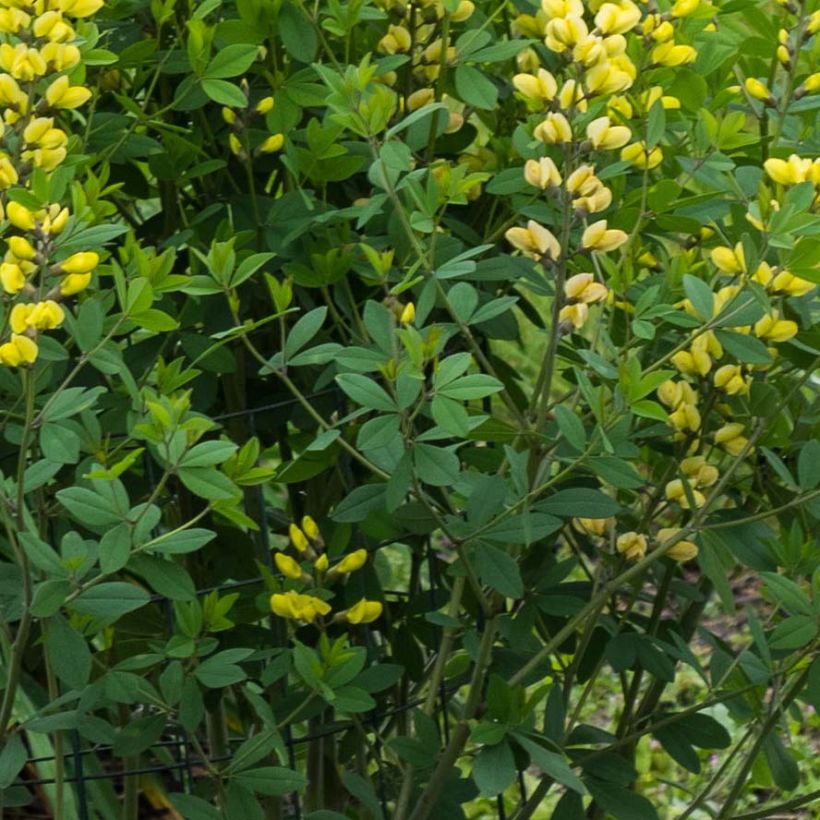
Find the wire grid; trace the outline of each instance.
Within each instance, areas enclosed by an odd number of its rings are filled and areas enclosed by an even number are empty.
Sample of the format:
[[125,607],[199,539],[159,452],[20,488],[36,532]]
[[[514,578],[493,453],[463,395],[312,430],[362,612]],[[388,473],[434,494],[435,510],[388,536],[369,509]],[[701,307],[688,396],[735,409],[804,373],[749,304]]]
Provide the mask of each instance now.
[[[177,727],[170,738],[158,741],[139,756],[157,759],[151,752],[169,753],[173,760],[119,769],[109,766],[103,771],[88,771],[87,760],[113,751],[110,746],[94,745],[84,748],[79,732],[73,729],[66,732],[70,748],[62,755],[73,771],[67,773],[62,782],[74,786],[78,820],[91,820],[89,785],[95,781],[117,781],[149,774],[162,774],[173,778],[176,789],[188,794],[193,793],[196,782],[195,767],[231,760],[230,754],[202,759],[193,754],[191,741],[184,729]],[[258,554],[272,571],[276,571],[272,558],[269,529],[266,525],[267,511],[261,486],[247,488],[250,503],[261,525],[255,536]],[[294,737],[290,724],[283,729],[289,767],[297,769],[296,748],[322,738],[341,734],[356,726],[355,721],[339,721],[321,731]],[[424,702],[419,698],[387,709],[378,707],[362,717],[362,723],[373,728],[375,752],[380,756],[382,747],[379,727],[385,719],[412,710]],[[216,422],[247,417],[250,436],[256,435],[258,415],[297,405],[298,399],[289,398],[242,410],[214,416]],[[445,743],[449,741],[449,699],[452,692],[442,683],[438,695],[434,717]],[[440,586],[439,568],[429,539],[425,545],[428,563],[430,601],[434,605]],[[197,595],[202,596],[214,591],[223,592],[264,583],[259,576],[198,589]],[[286,816],[301,820],[303,811],[299,794],[294,791],[283,800]],[[380,766],[375,776],[378,800],[386,817],[388,813],[388,793]],[[161,595],[152,595],[151,602],[163,604],[171,635],[175,630],[174,610],[169,599]],[[354,481],[349,456],[344,452],[341,457],[342,475],[348,492],[354,487]],[[344,395],[334,386],[306,396],[309,401],[335,393],[339,410],[344,411]],[[29,788],[56,784],[55,778],[18,779],[12,786]],[[29,757],[26,767],[55,762],[56,756]],[[156,487],[152,462],[146,453],[145,468],[149,486]],[[385,590],[384,595],[402,599],[410,598],[407,591]],[[502,797],[498,797],[498,817],[502,820],[506,817]],[[372,645],[373,633],[370,627],[365,626],[365,643]],[[241,736],[228,739],[229,746],[238,744],[247,738]],[[523,777],[518,781],[522,799],[526,799]],[[273,630],[273,615],[269,620]]]

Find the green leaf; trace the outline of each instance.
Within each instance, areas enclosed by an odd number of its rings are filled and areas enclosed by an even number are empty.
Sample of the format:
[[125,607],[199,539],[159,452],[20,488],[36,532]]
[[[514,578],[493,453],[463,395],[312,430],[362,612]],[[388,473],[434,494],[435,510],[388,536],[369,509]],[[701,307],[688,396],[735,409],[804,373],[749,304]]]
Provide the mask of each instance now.
[[315,337],[325,320],[327,313],[327,306],[322,306],[310,311],[298,320],[291,329],[287,336],[284,347],[285,359],[289,359]]
[[470,428],[469,423],[469,415],[463,405],[442,395],[436,395],[431,402],[431,411],[433,418],[441,428],[452,435],[460,437],[468,434]]
[[463,64],[458,66],[455,72],[455,84],[458,95],[463,102],[480,109],[489,110],[495,109],[498,101],[498,87],[475,67]]
[[290,56],[302,63],[310,63],[315,57],[318,47],[318,41],[316,32],[304,13],[295,5],[290,3],[284,3],[280,8],[278,20],[278,35]]
[[597,803],[617,820],[658,820],[658,815],[655,808],[649,800],[622,786],[590,777],[585,779],[586,785]]
[[196,596],[196,590],[192,579],[184,567],[172,560],[145,554],[140,554],[132,557],[129,566],[134,572],[143,577],[157,593],[175,601],[186,601],[193,600]]
[[[711,288],[702,280],[687,273],[683,278],[683,282],[684,292],[701,319],[707,321],[712,318],[714,306],[714,295]],[[659,105],[652,108],[663,108]]]
[[249,44],[232,44],[219,49],[208,65],[203,75],[204,79],[222,79],[234,77],[245,74],[256,58],[259,50],[257,46]]
[[221,440],[199,442],[187,451],[179,461],[179,466],[187,468],[211,467],[222,463],[232,456],[237,449],[237,445],[232,442]]
[[24,745],[20,733],[11,734],[0,753],[0,789],[6,789],[16,778],[28,759],[28,751]]
[[569,444],[573,446],[577,451],[581,452],[586,448],[587,442],[587,436],[583,424],[577,414],[567,407],[558,404],[553,411],[560,431]]
[[511,747],[505,741],[496,745],[483,747],[475,757],[471,773],[472,777],[483,796],[494,796],[501,793],[514,782],[517,772]]
[[572,770],[563,756],[544,748],[541,744],[529,739],[520,732],[515,732],[515,739],[530,756],[533,762],[546,774],[562,785],[579,794],[586,794],[586,789],[582,781]]
[[246,770],[234,775],[231,779],[255,793],[273,796],[278,796],[304,789],[307,783],[305,776],[298,772],[287,768],[276,766],[268,766]]
[[820,442],[815,439],[810,439],[801,448],[798,458],[798,480],[801,488],[805,490],[810,490],[815,488],[820,482]]
[[485,397],[501,391],[503,387],[502,383],[493,377],[485,374],[472,374],[456,379],[437,389],[436,393],[458,401],[466,401]]
[[123,757],[136,755],[148,749],[159,740],[166,726],[166,717],[162,715],[153,715],[143,717],[131,718],[127,725],[118,732],[113,744],[113,752],[116,756]]
[[185,820],[223,820],[221,813],[209,803],[201,798],[192,795],[180,793],[173,793],[169,795],[170,801],[175,809],[182,815]]
[[131,530],[126,524],[120,524],[105,532],[100,541],[98,552],[101,571],[105,574],[111,574],[121,569],[127,564],[131,549]]
[[215,689],[223,688],[242,681],[246,679],[246,674],[237,662],[244,660],[252,654],[252,649],[234,649],[222,651],[202,661],[196,668],[194,672],[196,678],[204,686]]
[[774,603],[779,607],[781,606],[791,613],[812,616],[814,612],[810,601],[802,589],[793,581],[779,574],[770,572],[760,572],[762,577]]
[[615,500],[598,490],[582,488],[571,488],[565,490],[561,490],[538,503],[536,507],[539,511],[565,517],[606,518],[617,515],[621,510],[621,506]]
[[344,686],[334,691],[334,695],[333,704],[338,711],[346,713],[361,713],[369,711],[375,708],[376,704],[375,700],[365,691],[355,686]]
[[202,89],[209,98],[220,105],[242,109],[247,106],[247,99],[242,91],[238,86],[221,79],[203,79],[202,84]]
[[71,487],[59,491],[56,495],[60,502],[76,520],[83,524],[99,527],[106,527],[120,523],[123,517],[120,511],[115,508],[111,502],[96,491],[81,487]]
[[115,620],[125,614],[141,607],[150,601],[150,597],[145,590],[132,584],[123,582],[111,582],[96,585],[84,592],[71,603],[71,608],[79,612],[110,620]]
[[770,648],[774,649],[793,650],[803,647],[815,638],[818,630],[817,621],[815,617],[804,615],[797,615],[784,619],[774,630],[769,641]]
[[366,484],[352,490],[342,501],[338,503],[332,516],[333,520],[342,523],[353,523],[364,520],[369,513],[384,508],[385,484]]
[[460,468],[460,463],[457,455],[451,451],[443,448],[427,444],[416,444],[413,450],[413,460],[416,472],[422,481],[433,486],[450,486],[457,481]]
[[763,741],[763,753],[776,786],[785,791],[792,791],[800,784],[800,771],[797,763],[783,743],[777,734],[768,734]]
[[768,364],[772,363],[772,358],[765,344],[758,339],[750,335],[720,330],[716,330],[715,334],[718,340],[727,352],[742,363],[753,364]]
[[178,471],[179,478],[186,487],[197,496],[210,501],[226,500],[240,495],[240,491],[227,476],[215,469],[207,467],[181,467]]
[[508,554],[493,546],[481,543],[477,545],[474,555],[475,564],[481,581],[506,597],[518,599],[523,596],[524,589],[523,582],[517,562]]
[[70,627],[62,616],[56,615],[48,620],[46,643],[46,650],[53,669],[57,677],[72,689],[80,690],[85,686],[90,677],[92,662],[92,656],[84,637]]
[[336,381],[341,389],[355,402],[364,408],[390,412],[397,412],[398,408],[393,400],[382,387],[372,379],[360,374],[341,374],[336,376]]
[[481,534],[481,538],[508,544],[528,544],[539,540],[561,529],[563,522],[558,518],[542,512],[527,512],[508,517],[492,526]]
[[161,535],[153,540],[147,548],[154,552],[162,554],[183,554],[193,552],[197,550],[214,539],[217,535],[212,531],[201,528],[190,528],[182,531]]

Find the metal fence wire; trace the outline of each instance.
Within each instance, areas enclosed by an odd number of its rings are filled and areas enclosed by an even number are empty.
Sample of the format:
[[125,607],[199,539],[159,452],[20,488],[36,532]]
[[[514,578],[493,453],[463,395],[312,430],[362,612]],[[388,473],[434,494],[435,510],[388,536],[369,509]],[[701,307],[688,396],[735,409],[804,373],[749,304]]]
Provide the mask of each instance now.
[[[116,757],[110,745],[89,743],[77,730],[63,731],[67,744],[63,756],[64,784],[72,787],[78,820],[88,820],[101,817],[93,807],[93,790],[100,781],[110,784],[116,792],[124,790],[127,779],[152,775],[159,776],[166,791],[193,794],[208,764],[223,763],[231,759],[230,749],[247,739],[243,736],[227,737],[229,753],[204,758],[195,751],[208,749],[204,734],[193,742],[184,728],[169,725],[160,740],[133,759]],[[391,720],[422,705],[422,698],[392,702],[382,697],[374,710],[353,720],[337,720],[314,731],[295,732],[292,725],[284,726],[283,737],[288,756],[287,765],[295,769],[299,767],[298,750],[328,737],[336,737],[352,729],[362,731],[366,727],[372,735],[372,750],[378,759],[382,757],[383,731]],[[30,756],[17,780],[0,794],[0,800],[7,809],[20,808],[23,813],[16,816],[43,816],[26,813],[25,804],[33,804],[39,788],[56,785],[56,776],[37,776],[41,770],[54,770],[57,758],[52,756]],[[255,535],[258,555],[272,572],[277,573],[272,557],[267,505],[260,485],[248,489],[246,500],[247,513],[259,520],[260,526]],[[283,410],[296,404],[294,397],[216,416],[215,421],[246,420],[248,433],[256,436],[259,416]],[[433,717],[445,743],[450,733],[449,701],[454,690],[441,685]],[[433,605],[442,582],[433,547],[428,540],[425,544],[429,583],[427,592]],[[264,585],[262,575],[198,589],[197,595],[202,596],[215,591],[221,593]],[[385,779],[380,760],[374,779],[377,797],[385,817],[389,816],[389,802],[394,793]],[[283,797],[281,816],[302,819],[304,810],[299,794],[295,792]],[[154,594],[150,600],[164,607],[169,634],[175,631],[174,609],[169,598]],[[364,645],[373,646],[378,643],[378,624],[360,627]],[[353,472],[347,456],[343,453],[341,468],[347,491],[353,488]],[[337,388],[326,388],[306,397],[310,401],[336,393],[340,409],[344,409],[344,398]],[[385,598],[407,603],[411,599],[409,591],[385,590]],[[156,487],[151,459],[146,457],[145,473],[150,489]],[[503,800],[499,795],[495,817],[505,819]],[[271,615],[267,620],[276,645],[276,625]],[[520,798],[527,799],[522,776],[519,780]]]

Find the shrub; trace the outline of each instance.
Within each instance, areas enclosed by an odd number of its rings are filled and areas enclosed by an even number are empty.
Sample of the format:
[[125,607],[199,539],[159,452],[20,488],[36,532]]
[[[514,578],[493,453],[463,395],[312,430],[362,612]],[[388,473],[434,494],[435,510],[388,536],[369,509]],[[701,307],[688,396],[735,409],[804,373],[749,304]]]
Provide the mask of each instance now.
[[303,4],[300,0],[122,3],[97,0],[11,0],[0,12],[4,321],[0,349],[2,403],[0,784],[5,808],[38,804],[57,818],[141,816],[141,801],[191,819],[284,817],[537,817],[574,818],[763,817],[811,805],[819,778],[809,734],[820,699],[817,519],[820,515],[816,400],[819,164],[816,4],[542,0],[542,4],[437,0]]

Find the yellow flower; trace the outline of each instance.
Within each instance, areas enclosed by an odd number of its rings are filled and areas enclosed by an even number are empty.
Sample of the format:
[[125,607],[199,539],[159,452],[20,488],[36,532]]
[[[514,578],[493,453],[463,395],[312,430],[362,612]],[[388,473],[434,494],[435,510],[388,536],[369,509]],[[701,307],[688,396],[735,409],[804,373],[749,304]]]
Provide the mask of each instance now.
[[26,336],[13,334],[10,341],[0,345],[0,364],[12,367],[16,367],[22,364],[30,364],[37,360],[38,350],[36,343],[31,339]]
[[352,624],[365,624],[370,623],[378,619],[381,615],[383,610],[382,602],[372,601],[362,598],[358,603],[348,609],[345,613],[345,617],[348,622]]
[[314,563],[314,569],[319,572],[323,572],[327,571],[329,563],[328,561],[327,554],[323,553]]
[[415,316],[415,308],[413,302],[409,302],[403,309],[400,316],[400,323],[404,325],[408,325],[413,323]]
[[453,22],[462,22],[468,19],[473,13],[475,9],[474,3],[469,0],[460,0],[455,11],[451,13],[450,17]]
[[44,45],[41,50],[41,54],[46,63],[49,70],[54,71],[65,71],[71,69],[80,62],[81,56],[79,49],[76,45],[50,42]]
[[573,518],[573,524],[575,528],[584,533],[591,535],[602,537],[607,534],[610,525],[615,520],[611,518],[582,518]]
[[656,146],[650,150],[644,142],[637,142],[624,147],[621,152],[621,160],[629,162],[635,167],[642,170],[646,169],[650,170],[658,166],[663,160],[662,148]]
[[617,551],[629,560],[636,561],[644,557],[646,553],[648,544],[646,536],[632,531],[618,536],[616,543]]
[[629,0],[622,0],[619,4],[607,2],[602,5],[595,16],[595,22],[598,29],[604,34],[622,34],[632,29],[639,21],[641,17],[641,10]]
[[[684,562],[692,559],[697,556],[699,551],[697,546],[694,542],[686,540],[680,540],[671,546],[665,553],[667,557],[679,562]],[[661,528],[657,534],[657,540],[660,545],[677,536],[681,529],[677,528]]]
[[295,524],[291,523],[289,526],[289,537],[295,548],[300,552],[305,552],[309,547],[309,543],[303,531]]
[[758,337],[774,343],[781,343],[787,341],[796,335],[798,331],[798,327],[795,321],[788,320],[780,320],[778,311],[774,310],[762,317],[754,326],[754,334]]
[[258,150],[262,153],[272,153],[281,150],[284,144],[284,135],[280,133],[267,137],[259,146]]
[[99,254],[93,251],[76,253],[59,263],[60,268],[63,273],[70,274],[82,274],[91,272],[99,264]]
[[0,11],[0,32],[7,34],[17,34],[21,28],[26,28],[30,25],[31,17],[19,8],[5,8]]
[[0,283],[6,293],[14,295],[20,292],[25,285],[26,281],[25,275],[20,265],[10,262],[4,262],[0,264]]
[[53,108],[70,110],[75,109],[85,104],[92,95],[90,90],[81,86],[71,86],[67,76],[63,75],[52,82],[48,87],[45,95],[48,105]]
[[726,273],[737,273],[744,272],[746,268],[745,258],[741,242],[737,243],[734,249],[726,247],[717,247],[712,250],[710,255],[712,261],[718,269]]
[[96,13],[104,5],[104,0],[56,0],[55,5],[66,15],[77,18],[87,17]]
[[8,246],[12,254],[19,259],[30,261],[36,259],[36,250],[27,239],[17,236],[12,236],[7,239]]
[[31,48],[22,42],[14,46],[4,42],[0,47],[0,67],[17,80],[25,82],[31,82],[47,72],[47,63],[40,51],[36,48]]
[[233,125],[236,121],[236,113],[230,107],[224,106],[221,109],[221,115],[223,120],[226,124]]
[[744,85],[747,92],[750,96],[761,101],[768,102],[773,99],[771,93],[766,85],[762,82],[755,78],[750,77],[745,80]]
[[270,603],[273,613],[281,617],[313,623],[318,616],[324,616],[332,610],[329,604],[317,597],[298,593],[292,590],[284,593],[278,593],[271,596]]
[[589,309],[587,304],[583,303],[575,303],[563,306],[559,312],[559,322],[570,322],[576,329],[580,329],[584,325],[588,318],[589,314]]
[[47,300],[42,302],[25,304],[19,303],[14,306],[10,315],[10,325],[13,333],[22,334],[29,328],[33,328],[37,330],[49,330],[57,327],[65,320],[64,311],[58,303],[52,300]]
[[274,106],[274,98],[271,96],[266,96],[257,103],[255,107],[256,112],[262,115],[264,115],[273,110]]
[[[686,509],[690,508],[689,500],[685,490],[683,481],[680,479],[674,479],[666,484],[665,491],[665,495],[668,500],[678,502],[682,508]],[[696,507],[701,507],[705,502],[705,496],[697,489],[691,488],[692,497]]]
[[242,157],[244,153],[242,144],[238,136],[234,133],[230,133],[228,136],[228,142],[230,150],[235,156]]
[[775,182],[784,185],[795,185],[805,181],[812,165],[811,160],[800,158],[797,154],[793,154],[786,160],[771,157],[764,162],[764,168],[769,177]]
[[550,187],[556,187],[560,185],[562,180],[560,172],[552,159],[547,157],[543,157],[537,160],[531,159],[526,162],[524,168],[524,175],[527,182],[533,186],[545,190]]
[[697,53],[695,49],[687,45],[676,45],[671,42],[665,42],[655,47],[652,52],[652,59],[653,63],[669,67],[674,67],[686,64],[695,60]]
[[581,16],[572,14],[565,17],[555,17],[547,23],[545,43],[548,49],[556,53],[561,53],[587,38],[589,34],[587,24]]
[[736,456],[744,449],[749,440],[743,435],[744,429],[744,425],[736,422],[726,424],[714,432],[714,441],[731,455]]
[[610,150],[619,148],[625,145],[631,137],[631,130],[625,126],[612,125],[608,116],[603,116],[594,120],[587,125],[586,133],[594,148],[604,150]]
[[559,260],[561,253],[560,243],[550,231],[533,220],[529,220],[526,228],[516,227],[508,229],[505,235],[506,239],[516,248],[537,259],[547,256],[553,260]]
[[6,214],[12,225],[22,230],[33,230],[35,226],[35,215],[22,205],[13,201],[8,203],[6,210]]
[[280,572],[286,577],[293,580],[299,580],[302,576],[302,571],[300,565],[292,557],[280,552],[275,552],[274,557],[275,563]]
[[589,304],[600,301],[606,298],[608,292],[606,286],[600,283],[594,281],[594,275],[591,273],[579,273],[569,278],[564,285],[564,293],[567,299]]
[[17,184],[19,177],[17,171],[8,155],[4,153],[0,152],[0,189],[5,190]]
[[735,365],[725,365],[717,369],[714,375],[714,383],[716,387],[729,395],[744,395],[748,393],[750,388],[750,382],[743,377],[741,366]]
[[579,83],[571,78],[564,83],[559,92],[558,97],[558,101],[561,108],[565,110],[575,107],[578,111],[583,112],[587,110],[587,104],[584,89]]
[[701,0],[676,0],[670,11],[673,17],[683,17],[691,15],[698,9]]
[[628,236],[624,231],[617,229],[608,229],[608,225],[607,220],[601,220],[594,223],[585,229],[582,236],[582,248],[598,251],[607,252],[616,249],[628,241]]
[[570,124],[566,117],[561,112],[550,112],[542,122],[535,127],[533,134],[534,137],[548,144],[557,144],[568,143],[572,141],[572,132]]
[[776,274],[771,283],[771,290],[775,293],[781,293],[786,295],[798,297],[806,294],[813,290],[816,286],[814,282],[800,278],[792,274],[788,270],[783,270]]
[[83,274],[71,274],[63,278],[60,284],[60,292],[63,297],[67,296],[74,295],[84,290],[90,282],[92,277],[91,273]]
[[407,99],[407,106],[408,112],[412,112],[435,101],[435,93],[433,89],[427,88],[422,88],[409,95]]
[[333,569],[334,572],[339,573],[346,574],[354,572],[362,568],[365,564],[369,555],[365,549],[358,549],[344,557]]
[[312,541],[317,541],[321,539],[320,530],[314,519],[308,515],[304,515],[301,521],[301,527],[306,536]]

